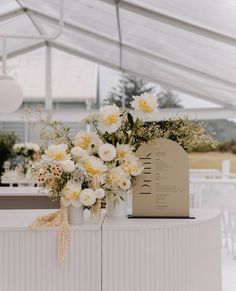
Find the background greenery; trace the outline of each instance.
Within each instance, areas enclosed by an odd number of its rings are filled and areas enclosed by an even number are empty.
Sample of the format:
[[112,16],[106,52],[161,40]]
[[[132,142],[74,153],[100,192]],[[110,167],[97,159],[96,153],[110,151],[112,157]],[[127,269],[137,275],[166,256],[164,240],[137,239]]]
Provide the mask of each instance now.
[[0,175],[2,174],[3,170],[3,165],[6,160],[10,159],[13,155],[13,147],[16,142],[16,136],[14,133],[10,133],[0,132]]

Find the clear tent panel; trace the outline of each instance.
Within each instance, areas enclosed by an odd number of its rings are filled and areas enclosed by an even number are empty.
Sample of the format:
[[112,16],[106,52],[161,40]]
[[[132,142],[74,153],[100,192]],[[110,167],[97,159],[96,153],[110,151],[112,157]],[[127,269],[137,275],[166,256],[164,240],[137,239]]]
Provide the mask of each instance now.
[[222,104],[235,104],[236,89],[232,89],[226,86],[218,84],[219,83],[188,73],[190,72],[186,73],[178,69],[173,69],[173,67],[158,62],[154,59],[143,56],[141,57],[127,50],[124,50],[123,55],[123,65],[125,69],[134,73],[139,73],[140,75],[153,80],[162,85],[178,90],[182,91],[191,95],[212,101],[216,101]]
[[233,0],[200,0],[196,1],[182,0],[144,0],[128,0],[120,2],[125,3],[136,5],[142,7],[155,11],[157,11],[166,15],[207,28],[216,31],[226,34],[231,35],[236,37],[236,2]]
[[121,9],[120,15],[121,19],[122,37],[123,43],[157,56],[168,62],[173,62],[173,64],[179,64],[184,70],[184,67],[205,73],[227,81],[235,83],[236,67],[236,62],[233,62],[236,54],[236,47],[231,46],[182,29],[156,21],[145,16],[139,15],[135,13]]
[[[7,35],[12,34],[17,35],[21,35],[23,34],[27,36],[30,35],[38,35],[38,33],[36,29],[32,24],[32,23],[29,18],[26,14],[21,14],[3,21],[0,21],[0,34]],[[42,42],[42,40],[28,39],[15,39],[11,38],[7,40],[7,53],[9,54],[24,50],[24,48],[30,47],[33,46]],[[2,55],[2,50],[1,53]]]
[[[110,65],[119,66],[119,44],[114,42],[104,41],[96,37],[92,34],[88,34],[78,30],[72,30],[65,28],[62,35],[58,39],[52,43],[56,48],[63,49],[69,52],[71,49],[71,53],[78,54],[79,56],[87,58],[96,61],[109,64]],[[38,25],[49,35],[56,29],[56,25],[44,20],[44,21],[40,18],[33,16]]]
[[52,49],[52,95],[56,100],[77,101],[86,101],[84,100],[96,101],[97,91],[97,65],[84,59],[76,57],[59,50]]
[[[114,0],[66,0],[64,5],[65,19],[65,28],[61,37],[50,44],[54,47],[116,69],[123,69],[143,76],[148,79],[158,83],[166,84],[187,93],[219,101],[223,104],[235,104],[236,83],[234,78],[236,71],[235,58],[236,48],[236,38],[234,40],[236,20],[232,17],[236,12],[233,0],[223,2],[219,0],[200,0],[195,3],[185,0],[169,1],[160,0],[156,1],[152,0],[141,1],[137,0],[121,0],[116,8]],[[0,33],[19,33],[39,35],[37,30],[51,36],[58,26],[59,0],[22,0],[12,1],[1,0],[0,5]],[[8,54],[12,55],[34,49],[39,45],[44,45],[45,41],[27,40],[8,40]],[[205,5],[204,11],[200,13],[198,7]],[[226,22],[222,23],[223,15],[228,15]],[[119,20],[121,25],[121,38],[119,38]],[[10,13],[18,7],[20,13]],[[9,17],[5,16],[9,8]],[[120,56],[124,57],[120,64]],[[214,16],[209,11],[215,11]]]
[[19,8],[19,6],[17,2],[13,0],[1,0],[0,3],[0,17],[5,14],[11,11],[15,10]]
[[[64,17],[65,21],[79,26],[80,27],[85,27],[90,30],[101,33],[107,36],[114,38],[118,40],[118,35],[116,15],[115,7],[99,0],[89,0],[91,1],[83,0],[76,1],[74,0],[68,0],[64,2]],[[59,0],[40,1],[36,0],[20,0],[23,6],[27,8],[43,14],[52,16],[58,18],[59,6]]]
[[45,98],[45,85],[46,79],[45,72],[45,48],[43,47],[38,49],[14,58],[9,59],[7,63],[8,70],[8,74],[14,77],[18,84],[21,86],[24,98],[24,101],[34,101],[41,100]]

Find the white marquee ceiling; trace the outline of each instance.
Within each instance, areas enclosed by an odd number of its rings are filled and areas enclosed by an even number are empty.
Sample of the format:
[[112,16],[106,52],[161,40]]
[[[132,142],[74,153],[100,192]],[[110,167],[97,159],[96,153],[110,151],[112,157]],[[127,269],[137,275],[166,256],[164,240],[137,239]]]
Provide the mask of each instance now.
[[[118,1],[112,0],[64,0],[65,20],[65,28],[61,37],[50,44],[55,47],[68,52],[111,67],[138,74],[152,81],[186,93],[230,107],[236,105],[236,2],[232,0],[200,0],[196,1],[184,0],[122,0]],[[58,16],[59,0],[20,0],[14,1],[0,0],[0,33],[29,34],[51,33],[56,28]],[[8,47],[9,57],[13,56],[32,50],[45,44],[41,41],[23,40],[9,40]]]

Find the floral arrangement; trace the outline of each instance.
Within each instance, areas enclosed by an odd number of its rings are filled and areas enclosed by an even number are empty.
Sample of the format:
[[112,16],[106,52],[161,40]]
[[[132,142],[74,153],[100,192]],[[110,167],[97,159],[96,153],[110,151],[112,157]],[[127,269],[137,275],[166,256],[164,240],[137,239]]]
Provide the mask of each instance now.
[[[61,198],[61,204],[65,207],[72,205],[76,207],[84,206],[94,212],[100,205],[101,199],[105,196],[105,192],[101,187],[102,184],[105,177],[107,168],[103,161],[98,156],[98,149],[102,141],[94,134],[80,132],[75,136],[73,145],[62,144],[50,145],[44,152],[39,163],[34,167],[32,171],[38,182],[53,199]],[[81,143],[83,143],[86,150],[80,147]]]
[[[51,143],[44,151],[39,162],[34,166],[32,171],[41,187],[54,199],[60,199],[62,206],[58,213],[39,218],[33,226],[50,225],[60,225],[60,241],[65,245],[68,229],[68,210],[70,206],[86,208],[90,209],[93,216],[98,216],[100,212],[101,202],[104,197],[112,198],[115,204],[126,199],[126,195],[132,188],[134,178],[142,173],[143,167],[139,159],[135,154],[138,148],[144,143],[163,137],[169,138],[180,143],[185,148],[197,146],[204,141],[213,143],[213,140],[200,124],[191,122],[186,119],[179,119],[160,122],[154,122],[158,112],[157,98],[147,93],[140,96],[134,96],[131,105],[131,110],[120,108],[113,104],[103,106],[98,113],[89,117],[84,121],[96,131],[88,132],[82,131],[71,137],[68,129],[58,122],[40,117],[42,128],[41,137]],[[33,117],[27,111],[27,116]],[[193,143],[192,137],[196,135]]]
[[[157,111],[157,101],[155,97],[147,94],[134,97],[132,104],[134,110],[129,112],[114,105],[108,105],[101,108],[100,113],[94,116],[90,117],[91,123],[96,127],[96,132],[78,132],[75,137],[71,138],[65,129],[56,130],[65,136],[54,134],[54,142],[63,141],[63,143],[53,144],[46,148],[39,163],[33,168],[33,172],[38,182],[54,200],[60,197],[62,205],[66,207],[72,205],[78,207],[83,206],[91,210],[93,213],[99,209],[101,203],[101,199],[106,195],[114,199],[114,203],[118,202],[126,199],[126,194],[132,187],[133,177],[140,175],[143,169],[142,164],[135,155],[135,151],[141,143],[155,137],[155,130],[150,127],[148,136],[139,136],[139,131],[142,126],[144,121],[153,119]],[[58,128],[58,124],[53,124],[54,129]],[[141,140],[137,144],[137,137]]]
[[11,158],[4,163],[4,173],[2,177],[3,179],[11,181],[11,180],[16,182],[21,180],[21,181],[25,179],[30,180],[32,180],[31,171],[31,169],[34,164],[40,157],[40,148],[38,144],[32,143],[16,143],[13,147],[13,154]]
[[[199,143],[205,142],[213,145],[214,141],[201,124],[196,122],[191,122],[187,118],[156,122],[153,122],[158,113],[158,105],[156,97],[146,93],[140,96],[134,96],[131,105],[131,110],[120,108],[114,104],[110,104],[102,107],[98,113],[88,117],[85,121],[88,124],[93,126],[96,132],[78,132],[72,139],[69,134],[69,130],[57,122],[43,119],[40,121],[43,125],[42,137],[49,139],[54,143],[45,149],[40,162],[34,167],[33,172],[41,186],[45,189],[53,199],[61,198],[62,205],[66,206],[73,205],[78,207],[82,205],[92,210],[100,208],[101,200],[104,196],[113,198],[115,203],[126,199],[126,195],[132,188],[134,177],[140,175],[143,169],[141,162],[135,153],[142,144],[161,137],[169,138],[179,143],[186,149],[197,147]],[[52,130],[46,131],[46,127]]]

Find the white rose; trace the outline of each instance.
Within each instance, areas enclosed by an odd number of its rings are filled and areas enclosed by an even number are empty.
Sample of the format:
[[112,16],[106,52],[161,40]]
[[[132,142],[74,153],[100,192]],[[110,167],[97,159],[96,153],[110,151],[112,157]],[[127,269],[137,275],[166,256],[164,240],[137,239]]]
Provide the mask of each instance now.
[[80,197],[80,201],[83,205],[88,206],[92,206],[96,201],[96,194],[94,190],[92,189],[85,189],[81,191]]
[[81,203],[79,199],[80,197],[81,189],[81,185],[82,184],[69,181],[68,181],[63,190],[62,191],[61,203],[66,207],[70,205],[72,205],[76,207],[80,207],[81,205]]
[[80,147],[76,146],[71,149],[71,154],[77,159],[83,162],[83,161],[87,160],[89,156],[88,152]]
[[99,153],[98,151],[100,158],[104,161],[112,161],[116,156],[116,148],[111,144],[104,144],[99,147]]
[[96,133],[92,133],[81,131],[83,132],[78,132],[74,138],[74,142],[75,146],[79,147],[89,152],[92,151],[92,152],[96,152],[98,147],[102,144],[102,142],[98,135]]
[[60,163],[64,171],[70,173],[73,171],[74,171],[75,167],[75,165],[73,161],[69,160],[64,160],[66,161],[61,161]]
[[128,190],[131,186],[131,182],[128,178],[126,179],[120,180],[118,184],[121,189],[124,190]]
[[67,154],[68,146],[65,144],[59,144],[55,145],[50,145],[45,151],[45,155],[42,156],[42,159],[46,161],[64,161],[69,159],[70,157],[71,156]]
[[88,175],[95,176],[103,174],[107,169],[106,165],[104,165],[102,160],[94,156],[90,156],[83,164],[83,166],[85,170]]
[[112,133],[118,130],[121,125],[120,108],[114,104],[112,105],[107,105],[103,107],[100,109],[99,124],[99,128],[103,133],[108,132],[108,133]]
[[100,199],[104,197],[105,195],[105,191],[101,188],[97,189],[96,188],[95,193],[97,198]]
[[147,93],[145,93],[140,96],[133,96],[133,101],[131,102],[131,106],[134,110],[133,115],[134,113],[134,116],[145,122],[146,121],[153,121],[157,119],[158,107],[157,97],[154,96]]
[[133,154],[134,150],[133,147],[129,146],[131,145],[125,144],[117,144],[116,151],[117,149],[117,156],[119,159],[123,159]]

